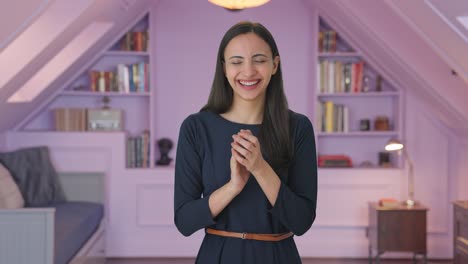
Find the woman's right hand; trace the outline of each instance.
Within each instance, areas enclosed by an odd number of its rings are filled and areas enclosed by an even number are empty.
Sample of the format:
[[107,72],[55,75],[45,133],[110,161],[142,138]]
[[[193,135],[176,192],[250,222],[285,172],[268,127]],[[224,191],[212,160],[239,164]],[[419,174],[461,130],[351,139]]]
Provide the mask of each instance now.
[[231,149],[231,157],[230,161],[231,177],[230,183],[236,192],[236,193],[240,193],[242,191],[246,184],[250,176],[250,172],[246,169],[247,168],[238,162],[237,162],[235,157],[236,155],[240,156],[241,155],[232,148]]

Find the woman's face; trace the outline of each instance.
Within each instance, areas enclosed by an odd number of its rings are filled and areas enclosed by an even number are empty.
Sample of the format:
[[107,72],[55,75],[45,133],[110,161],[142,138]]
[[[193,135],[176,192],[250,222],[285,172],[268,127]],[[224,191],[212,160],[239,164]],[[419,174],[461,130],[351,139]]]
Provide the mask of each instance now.
[[262,39],[254,33],[248,33],[239,35],[232,39],[225,48],[224,55],[224,71],[227,79],[232,87],[234,94],[234,101],[239,100],[254,102],[263,102],[266,92],[267,87],[270,81],[272,75],[276,73],[279,63],[279,55],[272,59],[272,52],[268,44]]

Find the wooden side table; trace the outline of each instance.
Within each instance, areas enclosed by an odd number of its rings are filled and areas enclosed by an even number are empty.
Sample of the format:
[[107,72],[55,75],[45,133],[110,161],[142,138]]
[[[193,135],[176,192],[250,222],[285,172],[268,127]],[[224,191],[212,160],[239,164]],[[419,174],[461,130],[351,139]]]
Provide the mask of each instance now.
[[468,263],[468,200],[466,201],[456,201],[452,204],[454,204],[454,240],[453,244],[454,252],[454,264],[461,264]]
[[[426,221],[428,209],[420,204],[410,207],[403,205],[389,208],[380,206],[374,201],[369,204],[369,226],[367,229],[367,236],[369,240],[369,263],[373,263],[375,257],[376,263],[380,263],[380,257],[385,251],[413,252],[413,263],[417,263],[418,256],[422,256],[423,263],[427,263],[427,244],[426,246],[427,226]],[[374,257],[373,252],[374,248],[378,254]]]

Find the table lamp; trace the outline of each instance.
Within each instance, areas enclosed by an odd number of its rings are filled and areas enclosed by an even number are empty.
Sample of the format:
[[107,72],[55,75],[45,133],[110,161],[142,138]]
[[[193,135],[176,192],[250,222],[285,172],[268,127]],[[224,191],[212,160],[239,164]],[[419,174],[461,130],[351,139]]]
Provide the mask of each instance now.
[[408,197],[405,203],[408,207],[412,207],[415,203],[414,196],[414,181],[413,168],[413,164],[407,152],[404,144],[400,141],[396,139],[390,139],[385,146],[385,150],[390,152],[397,151],[402,152],[404,157],[408,164]]

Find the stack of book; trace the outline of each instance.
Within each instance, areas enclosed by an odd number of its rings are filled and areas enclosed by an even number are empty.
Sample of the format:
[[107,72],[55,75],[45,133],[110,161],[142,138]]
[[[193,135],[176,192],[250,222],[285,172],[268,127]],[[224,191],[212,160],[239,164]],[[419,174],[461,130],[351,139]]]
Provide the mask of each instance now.
[[122,92],[126,93],[135,92],[149,92],[149,64],[147,63],[142,62],[128,65],[124,64],[118,64],[115,72],[91,70],[89,74],[90,84],[90,91],[95,92]]
[[57,108],[53,110],[55,129],[57,131],[87,131],[87,108]]
[[319,131],[322,132],[332,133],[333,132],[349,132],[349,111],[348,107],[342,104],[337,104],[332,101],[324,101],[326,102],[319,101],[317,105],[317,126]]
[[319,48],[319,52],[336,52],[337,38],[337,32],[332,30],[327,30],[325,31],[320,31],[319,34],[319,44],[318,42]]
[[120,50],[127,51],[147,51],[148,49],[148,37],[149,35],[147,31],[132,31],[128,32],[123,36],[119,42],[119,46]]
[[150,135],[149,130],[144,130],[140,135],[134,136],[129,136],[127,139],[127,168],[146,168],[150,167],[149,160],[149,147],[150,149],[149,141]]
[[318,69],[318,82],[319,93],[351,93],[368,92],[363,89],[363,82],[364,68],[365,64],[364,61],[354,62],[345,62],[330,60],[319,60]]

